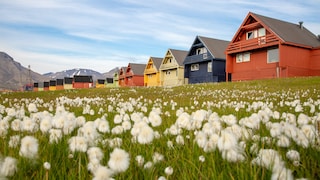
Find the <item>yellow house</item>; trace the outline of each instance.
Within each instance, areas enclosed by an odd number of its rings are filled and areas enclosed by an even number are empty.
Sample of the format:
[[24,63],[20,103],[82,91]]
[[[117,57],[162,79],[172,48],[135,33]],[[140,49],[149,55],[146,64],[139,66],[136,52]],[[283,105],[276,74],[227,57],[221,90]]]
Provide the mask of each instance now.
[[145,68],[144,73],[144,86],[148,86],[146,87],[153,86],[160,86],[160,73],[159,69],[162,61],[162,58],[154,57],[150,57],[148,62]]
[[161,86],[177,86],[182,85],[186,83],[185,81],[184,74],[184,63],[183,65],[184,60],[187,55],[188,51],[178,50],[172,49],[168,49],[161,63],[160,68],[160,82]]
[[56,89],[56,80],[50,80],[49,83],[49,91],[55,91]]
[[96,88],[105,88],[105,79],[97,79],[96,82]]

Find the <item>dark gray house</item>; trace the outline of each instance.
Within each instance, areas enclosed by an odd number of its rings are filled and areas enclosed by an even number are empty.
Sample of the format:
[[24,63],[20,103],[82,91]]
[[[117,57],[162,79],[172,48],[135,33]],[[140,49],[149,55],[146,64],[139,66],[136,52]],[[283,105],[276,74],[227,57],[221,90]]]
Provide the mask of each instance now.
[[226,81],[225,65],[226,61],[225,51],[227,47],[230,42],[228,41],[215,39],[201,36],[197,36],[194,41],[184,61],[185,74],[185,78],[187,78],[189,84],[211,82],[219,82]]

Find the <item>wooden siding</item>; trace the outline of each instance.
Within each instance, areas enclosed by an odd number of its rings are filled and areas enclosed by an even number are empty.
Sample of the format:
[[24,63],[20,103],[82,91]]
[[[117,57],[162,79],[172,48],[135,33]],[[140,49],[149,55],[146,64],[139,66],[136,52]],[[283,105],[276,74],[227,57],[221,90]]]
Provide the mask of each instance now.
[[310,64],[310,75],[313,76],[320,76],[320,47],[316,49],[313,49],[311,53]]
[[71,84],[64,84],[64,89],[73,89],[73,85]]
[[153,86],[160,86],[160,73],[158,72],[154,73],[149,73],[144,75],[144,80],[145,84],[144,85],[148,87]]
[[161,85],[164,86],[176,86],[183,85],[185,83],[184,78],[184,68],[172,68],[174,69],[170,69],[162,70],[161,73]]
[[250,52],[250,60],[249,62],[245,62],[237,63],[236,61],[236,57],[235,55],[227,57],[229,62],[230,63],[231,63],[232,68],[232,72],[229,68],[229,73],[232,73],[232,81],[249,80],[258,79],[273,78],[277,77],[277,69],[278,63],[267,63],[267,48],[259,50],[253,51]]

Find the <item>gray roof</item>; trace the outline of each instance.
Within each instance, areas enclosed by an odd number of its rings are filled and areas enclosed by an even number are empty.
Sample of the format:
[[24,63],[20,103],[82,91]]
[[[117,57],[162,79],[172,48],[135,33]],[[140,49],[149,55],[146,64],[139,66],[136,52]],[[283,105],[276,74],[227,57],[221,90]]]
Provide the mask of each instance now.
[[153,63],[157,69],[158,71],[160,67],[162,62],[163,58],[155,57],[149,57],[152,59]]
[[320,45],[320,41],[317,37],[316,35],[311,32],[306,28],[305,27],[301,28],[300,27],[298,23],[296,24],[276,19],[264,16],[250,12],[249,14],[250,14],[255,18],[259,20],[265,25],[271,29],[276,35],[284,41],[284,42],[297,44],[307,46],[315,47],[319,47]]
[[146,66],[146,64],[129,63],[128,67],[130,66],[132,71],[134,75],[144,75],[144,71]]
[[188,51],[180,50],[173,49],[169,49],[169,50],[173,56],[176,60],[179,65],[179,66],[183,66],[183,64],[184,60],[188,53]]
[[212,38],[205,37],[201,36],[197,36],[199,39],[205,46],[215,58],[220,59],[224,59],[226,58],[225,53],[224,53],[228,45],[229,45],[230,41],[221,40]]

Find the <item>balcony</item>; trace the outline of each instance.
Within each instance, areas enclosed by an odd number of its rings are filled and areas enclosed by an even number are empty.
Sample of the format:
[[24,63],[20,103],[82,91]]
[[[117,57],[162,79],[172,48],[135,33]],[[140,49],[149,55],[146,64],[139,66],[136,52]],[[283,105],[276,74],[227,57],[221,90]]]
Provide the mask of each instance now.
[[212,57],[210,53],[209,52],[207,53],[201,54],[189,56],[186,57],[184,61],[184,64],[189,64],[201,62],[206,61],[210,61],[208,60],[212,59]]
[[278,40],[276,36],[272,34],[248,40],[244,40],[230,44],[228,48],[226,50],[227,54],[230,54],[240,52],[248,51],[254,49],[256,49],[278,44]]

